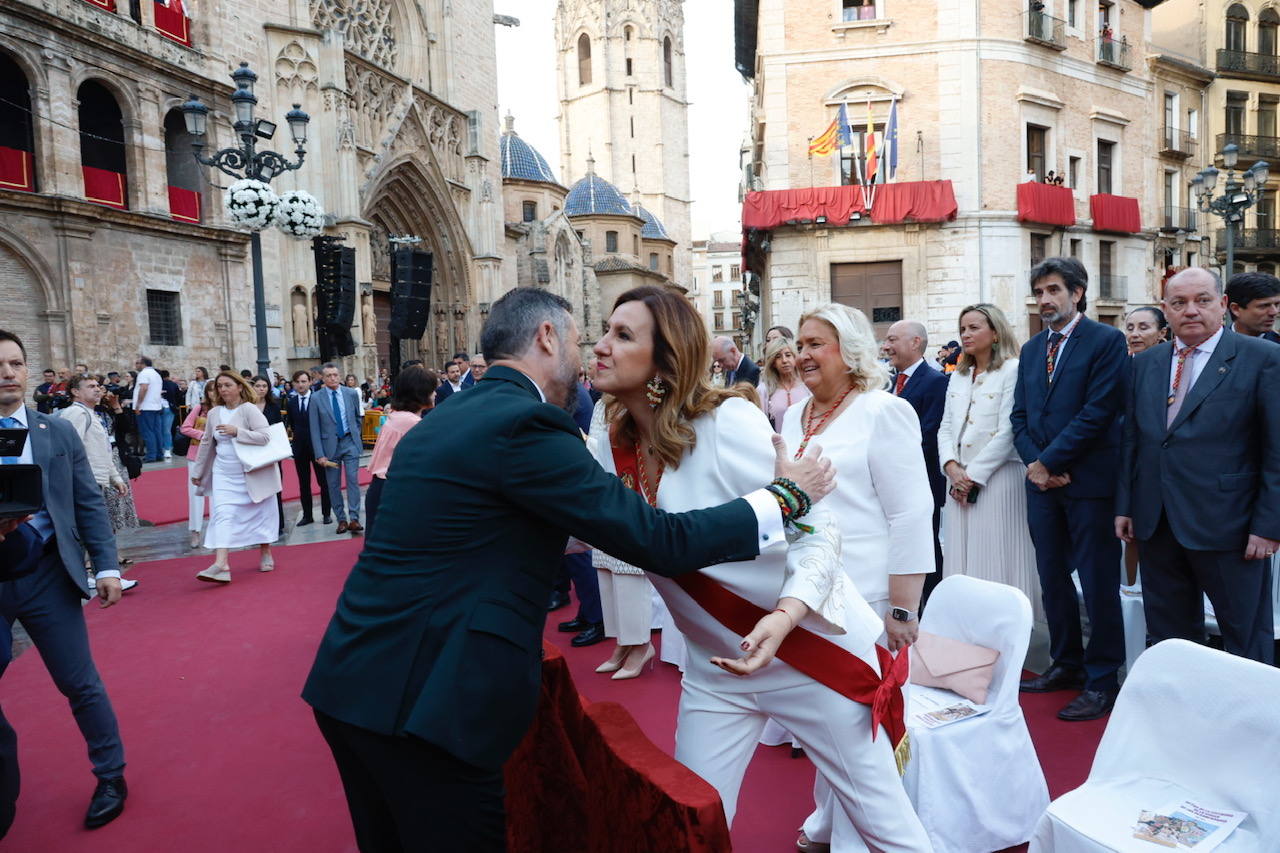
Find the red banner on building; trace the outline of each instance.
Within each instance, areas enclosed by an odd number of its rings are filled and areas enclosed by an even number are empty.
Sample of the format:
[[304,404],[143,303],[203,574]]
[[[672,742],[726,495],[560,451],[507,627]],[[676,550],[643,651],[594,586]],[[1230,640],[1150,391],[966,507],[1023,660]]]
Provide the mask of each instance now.
[[770,230],[780,225],[818,222],[819,218],[832,225],[846,225],[854,214],[866,215],[876,224],[895,224],[907,221],[926,222],[941,222],[955,220],[957,205],[950,180],[936,181],[909,182],[875,185],[872,209],[868,210],[865,205],[862,186],[815,187],[786,190],[760,191],[748,193],[744,201],[742,215],[742,229]]
[[116,5],[115,0],[86,0],[86,2],[110,12],[116,12]]
[[82,165],[86,200],[120,209],[127,209],[126,178],[124,174]]
[[1123,233],[1136,233],[1141,231],[1140,214],[1137,198],[1106,194],[1095,194],[1090,197],[1090,207],[1094,230],[1099,231]]
[[201,222],[201,197],[199,192],[172,186],[168,186],[168,193],[171,218],[176,220],[197,223]]
[[163,35],[181,44],[191,46],[190,36],[189,21],[180,3],[176,2],[166,3],[161,0],[156,0],[154,11],[155,25],[157,30]]
[[31,152],[0,146],[0,188],[25,191],[34,191],[34,179],[33,158]]
[[1028,181],[1017,185],[1017,219],[1021,222],[1030,222],[1063,227],[1068,227],[1076,224],[1073,191],[1067,187]]

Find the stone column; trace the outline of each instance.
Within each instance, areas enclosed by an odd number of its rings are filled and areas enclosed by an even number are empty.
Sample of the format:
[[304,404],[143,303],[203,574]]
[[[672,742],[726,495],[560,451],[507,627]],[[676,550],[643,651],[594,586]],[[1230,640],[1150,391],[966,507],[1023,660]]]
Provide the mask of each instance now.
[[50,116],[51,121],[34,123],[38,136],[36,169],[38,185],[41,191],[82,198],[84,193],[78,127],[78,102],[70,74],[71,62],[68,56],[47,48],[40,52],[45,65],[49,87],[36,90],[32,108],[39,114]]
[[95,230],[91,225],[74,220],[63,219],[55,225],[62,271],[61,305],[49,305],[50,352],[57,362],[60,353],[68,364],[75,360],[89,361],[102,355],[94,351],[100,344],[97,334],[97,310],[109,311],[109,306],[96,304],[98,295],[106,293],[98,286],[103,279],[111,275],[110,271],[101,269],[93,253]]

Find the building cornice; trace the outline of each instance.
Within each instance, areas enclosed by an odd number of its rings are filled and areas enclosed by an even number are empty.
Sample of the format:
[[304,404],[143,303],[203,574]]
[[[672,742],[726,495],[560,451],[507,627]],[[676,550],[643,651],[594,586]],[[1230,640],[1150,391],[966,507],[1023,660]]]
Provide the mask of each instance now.
[[247,244],[250,238],[248,233],[230,227],[181,222],[161,215],[136,211],[120,210],[68,197],[4,190],[0,190],[0,212],[7,214],[30,214],[68,218],[64,228],[95,228],[103,224],[138,231],[163,234],[172,237],[235,244]]

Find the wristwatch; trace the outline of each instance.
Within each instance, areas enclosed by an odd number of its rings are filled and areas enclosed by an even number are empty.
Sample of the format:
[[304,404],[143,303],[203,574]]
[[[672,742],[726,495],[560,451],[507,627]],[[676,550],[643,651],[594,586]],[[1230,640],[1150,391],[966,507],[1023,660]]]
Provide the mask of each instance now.
[[891,617],[896,621],[903,622],[910,622],[915,620],[917,615],[915,612],[899,607],[893,607],[890,612]]

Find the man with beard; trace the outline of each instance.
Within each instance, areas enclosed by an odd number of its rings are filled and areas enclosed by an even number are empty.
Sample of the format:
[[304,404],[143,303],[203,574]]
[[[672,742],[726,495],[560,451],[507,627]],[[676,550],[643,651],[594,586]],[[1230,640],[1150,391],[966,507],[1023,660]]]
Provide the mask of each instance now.
[[[1109,713],[1119,689],[1117,672],[1124,659],[1123,626],[1119,598],[1120,543],[1114,536],[1114,501],[1120,458],[1120,413],[1129,361],[1123,332],[1085,317],[1087,273],[1079,261],[1070,257],[1048,258],[1030,272],[1030,282],[1045,328],[1022,346],[1011,418],[1015,447],[1027,467],[1027,520],[1035,551],[1049,633],[1052,664],[1044,674],[1021,682],[1023,692],[1081,691],[1057,715],[1064,721],[1094,720]],[[1083,643],[1077,592],[1070,575],[1078,570],[1091,632],[1087,647]]]
[[[547,602],[570,534],[638,566],[672,576],[726,561],[752,559],[783,536],[780,504],[763,488],[720,507],[679,514],[661,513],[595,462],[569,412],[578,405],[579,334],[565,299],[535,288],[516,288],[494,303],[482,333],[482,347],[489,369],[472,390],[432,414],[400,440],[383,489],[378,524],[345,585],[303,692],[336,759],[361,850],[498,851],[505,849],[502,767],[531,723],[540,687],[541,638]],[[816,501],[835,484],[828,463],[819,459],[793,460],[780,448],[776,474],[793,480]],[[458,454],[455,438],[463,433],[485,453]]]

